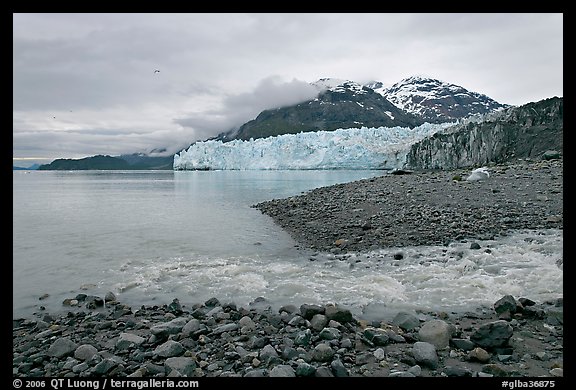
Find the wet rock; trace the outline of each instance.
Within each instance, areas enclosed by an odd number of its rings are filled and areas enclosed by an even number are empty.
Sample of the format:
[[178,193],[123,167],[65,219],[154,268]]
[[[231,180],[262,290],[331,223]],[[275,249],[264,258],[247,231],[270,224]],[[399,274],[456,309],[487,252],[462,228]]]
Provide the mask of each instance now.
[[513,333],[513,328],[505,320],[499,320],[491,322],[482,325],[470,336],[470,340],[474,342],[477,345],[484,348],[493,348],[507,345],[509,340]]
[[[499,319],[497,311],[484,308],[463,313],[421,312],[420,318],[398,315],[392,318],[412,329],[408,331],[386,320],[353,320],[342,323],[332,319],[320,330],[312,328],[313,316],[326,316],[327,305],[319,306],[306,313],[310,321],[301,316],[302,311],[290,314],[285,309],[278,313],[270,309],[242,308],[232,304],[208,306],[201,304],[184,307],[182,317],[174,317],[167,305],[141,308],[134,311],[119,302],[95,312],[78,306],[79,312],[60,315],[40,314],[47,326],[38,326],[40,320],[13,320],[13,373],[20,376],[86,377],[91,376],[174,377],[190,376],[199,377],[301,376],[364,377],[387,376],[562,376],[563,336],[563,322],[558,321],[553,325],[547,323],[547,316],[526,315],[525,308],[539,308],[544,314],[563,310],[562,300],[527,305],[508,322]],[[450,350],[437,348],[433,343],[445,339],[449,335]],[[195,317],[191,314],[203,308],[203,316]],[[119,308],[126,314],[116,317]]]
[[410,331],[420,326],[420,321],[417,317],[412,314],[405,312],[399,312],[392,321],[392,325],[393,324],[406,331]]

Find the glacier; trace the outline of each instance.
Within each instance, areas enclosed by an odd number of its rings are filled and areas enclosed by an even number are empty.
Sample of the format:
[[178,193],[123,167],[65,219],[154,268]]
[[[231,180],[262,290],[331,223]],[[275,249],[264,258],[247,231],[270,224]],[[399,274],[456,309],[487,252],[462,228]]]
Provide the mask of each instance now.
[[264,138],[223,142],[219,140],[210,140],[193,143],[189,148],[174,155],[173,170],[299,170],[362,169],[402,169],[406,162],[406,156],[412,144],[455,124],[449,122],[440,124],[427,123],[413,128],[404,127],[352,128],[329,131],[305,132],[275,136]]

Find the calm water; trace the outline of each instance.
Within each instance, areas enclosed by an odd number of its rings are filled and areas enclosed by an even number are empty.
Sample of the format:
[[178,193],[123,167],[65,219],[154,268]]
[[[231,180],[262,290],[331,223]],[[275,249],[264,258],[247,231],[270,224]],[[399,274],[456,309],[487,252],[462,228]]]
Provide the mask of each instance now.
[[[459,243],[444,247],[395,248],[344,258],[327,254],[317,254],[311,262],[311,253],[295,249],[295,242],[269,218],[250,206],[264,200],[296,195],[314,188],[384,174],[380,171],[79,171],[63,172],[13,171],[13,313],[15,317],[29,316],[44,305],[49,313],[63,309],[62,301],[82,293],[102,296],[109,291],[114,292],[119,300],[134,307],[144,304],[165,304],[177,298],[184,304],[200,303],[212,297],[245,305],[262,295],[274,305],[331,302],[347,305],[358,315],[370,317],[371,313],[390,313],[422,307],[458,310],[474,305],[490,304],[506,293],[540,300],[562,296],[563,273],[556,263],[562,258],[563,231],[524,231],[493,241],[480,242],[483,248],[490,247],[490,252],[469,250],[469,243]],[[403,261],[393,260],[398,251],[403,251]],[[44,293],[48,298],[39,300]]]

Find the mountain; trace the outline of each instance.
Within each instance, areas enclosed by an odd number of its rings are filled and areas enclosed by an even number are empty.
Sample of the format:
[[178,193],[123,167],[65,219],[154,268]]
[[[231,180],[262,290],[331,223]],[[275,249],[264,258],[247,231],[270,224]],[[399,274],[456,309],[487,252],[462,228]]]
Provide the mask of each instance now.
[[119,158],[110,156],[99,155],[80,159],[57,159],[48,164],[41,165],[37,170],[121,170],[128,169],[129,164],[125,161]]
[[134,153],[135,154],[123,155],[116,157],[99,155],[80,159],[59,159],[55,160],[49,164],[41,165],[38,170],[173,170],[173,156],[163,157],[151,157],[144,154]]
[[319,90],[318,98],[290,106],[262,111],[255,119],[242,125],[237,131],[221,134],[217,139],[224,141],[235,139],[248,140],[286,134],[295,134],[300,132],[329,131],[338,129],[368,127],[415,127],[424,123],[423,119],[404,111],[395,106],[380,94],[370,88],[349,80],[327,79],[321,79],[315,83],[311,83]]
[[362,85],[354,81],[329,78],[324,78],[312,83],[319,91],[318,97],[295,105],[262,111],[255,119],[245,123],[236,130],[222,133],[213,139],[225,142],[235,139],[248,140],[280,135],[322,130],[329,131],[342,128],[379,127],[416,127],[426,122],[433,123],[455,122],[471,115],[488,113],[508,107],[482,94],[469,91],[462,87],[435,79],[416,76],[411,76],[387,88],[377,81]]
[[406,157],[407,168],[415,169],[446,169],[481,165],[504,162],[516,158],[556,158],[562,156],[563,146],[563,97],[554,97],[516,107],[510,107],[501,111],[469,118],[461,123],[447,128],[431,136],[413,144]]
[[430,78],[418,76],[413,76],[402,80],[388,88],[384,87],[381,82],[374,82],[367,85],[397,107],[426,121],[434,123],[450,122],[476,114],[484,114],[508,107],[508,105],[499,103],[483,94],[472,92],[460,86]]
[[37,170],[40,166],[40,164],[34,164],[29,167],[25,167],[13,166],[13,170]]
[[[128,154],[117,156],[126,161],[130,165],[130,169],[153,170],[173,170],[173,155],[165,156],[150,156],[146,154],[140,153],[134,153],[132,154]],[[165,149],[160,151],[165,152]],[[153,150],[151,153],[156,151]]]

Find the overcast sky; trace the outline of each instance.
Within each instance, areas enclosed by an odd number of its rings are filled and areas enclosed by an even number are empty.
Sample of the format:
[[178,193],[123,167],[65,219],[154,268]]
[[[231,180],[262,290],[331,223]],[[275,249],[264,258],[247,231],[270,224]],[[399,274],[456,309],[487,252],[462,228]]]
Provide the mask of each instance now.
[[169,154],[177,153],[194,141],[205,139],[254,119],[262,110],[297,103],[314,97],[315,90],[308,83],[327,77],[363,82],[377,80],[389,86],[411,75],[423,75],[461,86],[471,91],[485,94],[501,103],[519,105],[563,94],[563,14],[559,13],[433,13],[258,13],[254,14],[234,13],[165,13],[41,14],[13,14],[13,156],[15,165],[28,166],[34,163],[48,163],[57,158],[81,158],[99,154],[116,155],[150,151],[164,147]]

